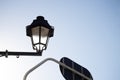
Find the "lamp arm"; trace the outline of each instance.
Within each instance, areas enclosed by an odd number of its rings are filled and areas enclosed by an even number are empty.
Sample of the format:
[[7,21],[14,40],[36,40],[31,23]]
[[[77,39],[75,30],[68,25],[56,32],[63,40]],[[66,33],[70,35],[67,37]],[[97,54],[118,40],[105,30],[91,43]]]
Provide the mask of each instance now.
[[47,58],[45,59],[36,65],[26,72],[23,78],[23,80],[26,80],[28,75],[37,68],[46,62],[49,61],[49,60],[54,62],[66,68],[79,75],[80,76],[81,76],[88,80],[93,80],[84,75],[74,69],[73,69],[70,67],[66,65],[61,62],[60,62],[57,60],[53,58]]
[[6,51],[0,51],[0,57],[6,56],[4,57],[8,58],[8,56],[18,56],[16,57],[21,56],[41,56],[41,53],[43,52],[22,52],[10,51],[10,53],[7,49]]

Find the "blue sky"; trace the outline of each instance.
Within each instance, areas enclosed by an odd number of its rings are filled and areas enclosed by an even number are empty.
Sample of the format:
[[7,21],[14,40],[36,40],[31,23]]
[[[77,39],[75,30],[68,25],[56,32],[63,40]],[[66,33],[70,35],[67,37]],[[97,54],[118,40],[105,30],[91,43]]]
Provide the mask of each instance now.
[[[50,39],[47,50],[43,52],[43,56],[39,57],[21,57],[17,59],[16,57],[11,57],[7,58],[3,57],[0,58],[0,76],[1,74],[0,80],[22,80],[25,73],[30,68],[44,59],[48,57],[52,57],[58,60],[65,56],[71,59],[81,65],[87,68],[91,73],[94,79],[95,80],[119,80],[120,68],[120,13],[120,1],[118,0],[0,0],[0,51],[4,51],[8,48],[8,51],[33,51],[30,39],[26,36],[26,32],[25,27],[30,24],[37,16],[44,16],[45,18],[55,29],[54,37]],[[65,80],[62,76],[60,72],[59,67],[56,63],[51,62],[47,62],[42,66],[29,75],[28,78],[30,80],[41,80],[39,79],[48,80]]]

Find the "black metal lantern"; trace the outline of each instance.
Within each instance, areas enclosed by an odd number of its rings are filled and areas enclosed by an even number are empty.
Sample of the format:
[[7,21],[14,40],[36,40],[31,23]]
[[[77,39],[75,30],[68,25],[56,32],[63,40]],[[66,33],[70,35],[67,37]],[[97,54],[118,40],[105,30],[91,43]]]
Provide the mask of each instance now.
[[37,51],[37,52],[42,54],[42,51],[45,50],[46,50],[49,38],[52,37],[53,37],[54,32],[54,28],[51,26],[49,24],[46,19],[45,21],[43,16],[38,16],[37,19],[33,20],[32,24],[27,26],[26,29],[27,36],[31,37],[33,49]]

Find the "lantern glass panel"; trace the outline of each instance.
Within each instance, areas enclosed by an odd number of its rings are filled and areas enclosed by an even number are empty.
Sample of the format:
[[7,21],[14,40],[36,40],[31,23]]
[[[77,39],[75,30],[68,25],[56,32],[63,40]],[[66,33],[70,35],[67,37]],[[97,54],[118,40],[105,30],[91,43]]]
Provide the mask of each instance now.
[[42,26],[38,26],[33,28],[32,29],[32,37],[33,41],[32,39],[33,43],[32,41],[33,45],[33,48],[37,50],[37,51],[41,51],[46,49],[47,45],[46,47],[48,39],[48,37],[49,29]]

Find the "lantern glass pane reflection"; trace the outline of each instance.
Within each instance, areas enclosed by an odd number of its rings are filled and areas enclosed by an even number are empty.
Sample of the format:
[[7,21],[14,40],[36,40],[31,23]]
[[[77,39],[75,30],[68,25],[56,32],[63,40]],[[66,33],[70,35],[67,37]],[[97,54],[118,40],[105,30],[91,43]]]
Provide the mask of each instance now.
[[33,49],[38,50],[36,51],[41,51],[46,49],[47,45],[46,47],[48,39],[48,37],[49,29],[41,26],[37,26],[37,27],[32,28],[32,37]]

